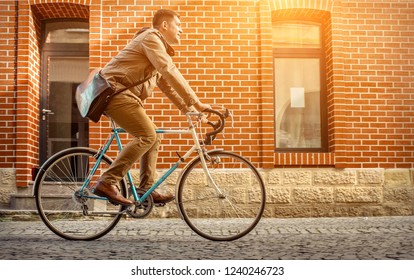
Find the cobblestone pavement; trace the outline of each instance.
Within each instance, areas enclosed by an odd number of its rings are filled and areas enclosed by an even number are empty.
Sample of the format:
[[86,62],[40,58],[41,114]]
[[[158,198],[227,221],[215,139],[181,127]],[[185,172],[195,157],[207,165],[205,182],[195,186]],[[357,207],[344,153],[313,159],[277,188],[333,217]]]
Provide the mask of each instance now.
[[98,240],[92,241],[67,241],[55,235],[40,221],[0,221],[0,259],[64,259],[68,260],[79,259],[158,260],[178,259],[259,259],[286,260],[331,259],[338,260],[343,259],[358,260],[397,259],[414,260],[414,217],[359,217],[357,218],[327,218],[263,219],[251,234],[232,242],[215,242],[204,239],[193,233],[182,220],[173,219],[122,220],[110,233]]

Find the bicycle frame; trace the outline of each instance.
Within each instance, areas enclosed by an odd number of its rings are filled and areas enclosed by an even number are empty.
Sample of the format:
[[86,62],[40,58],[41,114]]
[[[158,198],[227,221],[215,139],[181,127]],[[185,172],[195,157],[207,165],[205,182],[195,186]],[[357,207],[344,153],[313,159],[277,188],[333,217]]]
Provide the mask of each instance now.
[[[178,161],[159,178],[157,182],[140,197],[138,195],[130,171],[128,171],[127,176],[128,181],[130,184],[133,197],[136,202],[141,203],[145,201],[151,193],[161,185],[171,174],[195,152],[197,152],[198,156],[200,157],[203,169],[208,179],[209,183],[211,183],[220,195],[223,195],[215,183],[210,174],[204,157],[204,153],[202,148],[194,125],[190,116],[199,116],[201,113],[191,112],[186,114],[189,125],[189,129],[180,129],[176,130],[172,129],[157,129],[156,134],[187,134],[191,135],[194,142],[194,144],[184,155],[180,157]],[[120,138],[120,134],[126,132],[121,128],[117,128],[113,125],[112,133],[109,139],[99,151],[97,154],[97,160],[83,184],[81,190],[82,194],[83,190],[88,187],[92,177],[95,173],[99,166],[100,162],[114,141],[115,139],[119,151],[122,151],[123,147]],[[87,196],[86,197],[95,199],[108,200],[104,197],[94,196]]]

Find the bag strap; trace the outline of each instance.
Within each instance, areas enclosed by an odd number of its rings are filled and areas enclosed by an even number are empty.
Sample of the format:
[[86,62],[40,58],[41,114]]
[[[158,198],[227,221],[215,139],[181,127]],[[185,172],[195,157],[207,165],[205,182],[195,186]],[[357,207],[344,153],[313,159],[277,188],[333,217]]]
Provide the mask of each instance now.
[[[137,81],[139,82],[134,83],[131,85],[120,90],[114,92],[108,96],[108,98],[120,93],[121,93],[129,89],[142,84],[146,82],[158,74],[155,74],[143,80]],[[105,78],[101,76],[100,72],[99,70],[99,74],[102,78],[106,80]]]
[[135,83],[130,86],[126,87],[123,89],[117,91],[112,94],[113,95],[121,93],[129,89],[137,86],[142,84],[146,82],[155,76],[157,74],[154,74],[154,75],[150,77]]

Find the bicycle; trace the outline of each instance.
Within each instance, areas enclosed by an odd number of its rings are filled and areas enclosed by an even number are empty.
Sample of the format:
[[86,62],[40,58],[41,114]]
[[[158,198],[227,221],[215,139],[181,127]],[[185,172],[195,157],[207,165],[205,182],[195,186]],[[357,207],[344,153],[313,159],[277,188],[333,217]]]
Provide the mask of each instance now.
[[[124,215],[133,218],[143,218],[151,213],[154,203],[150,194],[156,189],[182,164],[188,159],[192,158],[181,171],[176,184],[176,202],[180,216],[194,232],[205,238],[215,241],[231,241],[242,237],[250,232],[258,223],[262,216],[265,206],[265,187],[259,171],[245,157],[219,149],[208,150],[207,147],[225,127],[226,119],[230,115],[227,109],[222,112],[211,109],[204,113],[195,112],[186,114],[189,125],[187,129],[170,130],[158,129],[156,133],[167,134],[189,134],[195,144],[182,156],[177,153],[179,159],[158,180],[147,192],[135,187],[130,170],[118,186],[122,195],[133,200],[134,204],[130,206],[114,205],[105,198],[94,195],[91,188],[99,178],[101,173],[113,162],[106,154],[115,139],[119,152],[122,148],[120,134],[125,132],[111,121],[112,129],[106,141],[99,150],[83,147],[69,148],[55,154],[42,165],[34,182],[34,192],[37,210],[42,220],[49,229],[60,237],[71,240],[92,240],[100,238],[112,230]],[[210,128],[203,136],[204,140],[200,140],[199,133],[206,131],[206,122]],[[205,115],[209,114],[208,121]]]

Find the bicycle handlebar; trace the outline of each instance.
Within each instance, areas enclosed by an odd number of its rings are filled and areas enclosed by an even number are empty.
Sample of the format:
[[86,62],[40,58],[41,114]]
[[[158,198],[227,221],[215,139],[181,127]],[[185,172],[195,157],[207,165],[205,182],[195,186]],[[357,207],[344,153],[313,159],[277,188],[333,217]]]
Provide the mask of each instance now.
[[226,119],[229,115],[229,111],[226,108],[224,113],[222,113],[216,110],[210,109],[206,109],[208,110],[203,111],[203,113],[209,113],[217,115],[220,119],[216,122],[208,121],[207,124],[211,126],[214,130],[210,132],[206,133],[206,137],[203,143],[207,145],[210,145],[217,135],[219,133],[224,129],[225,125]]

